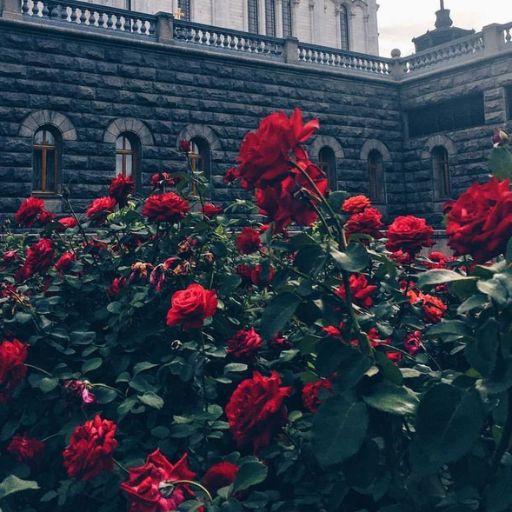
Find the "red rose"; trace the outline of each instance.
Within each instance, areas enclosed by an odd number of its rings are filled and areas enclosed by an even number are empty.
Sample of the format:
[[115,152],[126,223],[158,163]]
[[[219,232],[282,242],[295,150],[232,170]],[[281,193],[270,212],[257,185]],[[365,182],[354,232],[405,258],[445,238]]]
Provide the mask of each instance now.
[[206,289],[202,286],[198,284],[191,284],[184,290],[175,292],[171,299],[171,308],[168,313],[167,318],[167,325],[171,327],[179,324],[183,324],[183,329],[188,330],[202,327],[205,319],[213,316],[217,309],[217,296],[214,291]]
[[367,234],[377,239],[382,237],[380,230],[383,226],[382,219],[382,214],[375,208],[368,207],[361,212],[353,214],[348,220],[345,225],[345,230],[348,235],[355,234]]
[[45,447],[44,443],[37,439],[27,437],[29,436],[17,434],[11,440],[7,447],[7,451],[17,458],[17,462],[24,462],[35,463],[40,459],[44,451]]
[[179,148],[181,152],[185,153],[189,153],[191,150],[191,143],[190,141],[186,139],[182,139],[179,143]]
[[451,262],[456,260],[456,258],[447,255],[442,252],[438,251],[432,251],[428,257],[429,261],[426,262],[425,267],[432,269],[444,269],[447,267],[447,263]]
[[129,195],[133,193],[135,189],[135,184],[133,178],[130,176],[123,176],[122,174],[118,174],[118,176],[112,180],[109,189],[109,196],[117,201],[121,207],[124,206]]
[[212,203],[205,203],[202,209],[203,214],[208,218],[212,218],[219,214],[223,212],[223,208],[219,207]]
[[404,341],[404,348],[409,354],[413,356],[417,354],[421,350],[422,342],[422,335],[421,331],[417,330],[417,331],[412,332],[407,335]]
[[262,243],[259,232],[252,228],[248,227],[244,227],[241,232],[238,236],[236,240],[236,246],[241,254],[250,254],[258,251],[262,247]]
[[80,399],[83,404],[88,405],[96,403],[96,398],[94,394],[88,388],[92,387],[88,381],[70,380],[64,383],[64,387],[70,392]]
[[23,266],[17,274],[17,279],[24,280],[28,279],[37,273],[44,273],[51,265],[54,257],[53,242],[48,239],[40,239],[39,241],[33,244],[28,248],[26,258]]
[[436,323],[440,322],[448,308],[446,304],[440,299],[434,296],[413,290],[408,290],[407,295],[411,304],[421,306],[425,316],[426,320],[432,323]]
[[251,281],[251,275],[253,268],[251,265],[245,264],[239,264],[235,269],[236,273],[244,280],[249,281]]
[[150,181],[154,191],[155,189],[163,190],[167,187],[173,186],[179,182],[179,177],[173,178],[169,173],[165,172],[160,172],[152,175],[152,176]]
[[118,444],[115,437],[117,427],[113,421],[102,419],[98,414],[94,419],[86,422],[82,425],[76,427],[72,434],[68,445],[63,453],[64,463],[68,476],[78,478],[84,480],[89,480],[95,477],[104,471],[112,471],[113,465],[112,453],[116,448]]
[[163,512],[176,511],[179,505],[194,495],[187,484],[177,484],[167,498],[162,491],[160,486],[174,481],[193,480],[196,475],[188,466],[186,453],[176,464],[171,464],[158,449],[148,456],[144,465],[130,468],[128,480],[120,485],[121,489],[128,494],[128,507],[130,512]]
[[3,263],[8,266],[14,263],[19,259],[18,252],[15,250],[8,250],[10,251],[5,251],[2,256],[3,260]]
[[[373,326],[367,333],[370,343],[373,348],[386,347],[392,347],[392,342],[390,338],[384,340],[380,339],[379,333],[377,329]],[[400,352],[395,351],[385,348],[384,351],[385,354],[388,359],[395,363],[399,362],[401,360],[402,356]]]
[[367,208],[371,207],[371,202],[369,198],[363,195],[358,195],[349,198],[345,200],[342,206],[342,212],[350,214],[358,214],[363,212]]
[[433,245],[432,237],[433,233],[432,227],[427,224],[425,219],[421,219],[410,215],[397,217],[389,227],[386,235],[388,239],[386,243],[386,248],[392,252],[400,250],[412,256],[416,254],[424,247],[429,247]]
[[251,282],[256,286],[264,287],[269,285],[275,276],[276,272],[273,266],[267,265],[261,265],[259,264],[251,268],[250,278]]
[[86,215],[89,219],[93,220],[98,224],[104,223],[108,215],[112,213],[117,205],[117,201],[111,197],[101,197],[92,201],[87,210]]
[[63,273],[67,270],[68,270],[72,263],[76,260],[76,256],[74,253],[70,252],[66,252],[62,254],[62,255],[56,263],[55,266],[56,270],[62,273]]
[[228,346],[227,351],[238,359],[250,359],[254,357],[263,344],[263,340],[260,335],[256,332],[254,328],[251,328],[247,330],[243,329],[238,331],[228,342]]
[[305,384],[302,391],[302,397],[303,403],[306,409],[313,413],[315,413],[320,405],[321,405],[321,401],[319,397],[320,390],[332,390],[332,384],[329,380],[325,379],[319,379],[319,380]]
[[152,195],[147,198],[142,211],[143,215],[153,222],[177,222],[184,218],[189,211],[189,205],[187,201],[178,195],[172,192],[162,194]]
[[[362,274],[358,275],[351,275],[349,279],[350,290],[353,302],[358,305],[367,308],[371,307],[373,304],[372,294],[379,288],[374,285],[370,285],[366,277]],[[344,286],[339,286],[335,293],[344,300],[346,300],[346,291]]]
[[204,476],[203,475],[202,484],[212,493],[216,493],[218,489],[231,485],[234,481],[238,472],[239,468],[237,465],[227,461],[225,462],[220,462],[210,467]]
[[449,239],[449,246],[454,250],[456,255],[471,255],[477,263],[483,263],[505,252],[507,244],[512,235],[512,193],[510,189],[510,180],[500,181],[493,177],[489,182],[482,184],[474,184],[454,202],[447,216],[447,227],[446,231]]
[[27,372],[27,367],[24,365],[28,354],[28,345],[16,339],[11,340],[13,341],[5,340],[0,344],[0,404],[7,402],[15,388],[22,382]]
[[329,325],[324,327],[322,329],[323,333],[324,332],[328,335],[335,338],[342,337],[342,333],[340,329],[340,328],[337,327],[332,325]]
[[110,286],[107,291],[107,293],[111,298],[116,296],[120,294],[122,288],[126,286],[126,278],[124,277],[118,277],[114,278]]
[[29,197],[22,202],[15,215],[15,219],[16,223],[23,227],[32,227],[37,223],[44,225],[53,219],[53,213],[45,211],[45,202],[41,199],[34,197]]
[[283,399],[291,395],[291,387],[281,387],[281,379],[278,373],[274,371],[270,377],[265,377],[258,372],[254,372],[253,377],[242,381],[235,390],[230,398],[225,410],[233,437],[239,447],[252,443],[255,452],[270,443],[273,436],[286,422],[287,414]]
[[289,349],[293,347],[293,344],[291,340],[284,336],[279,332],[277,335],[272,338],[269,342],[270,347],[276,350],[285,350]]
[[79,224],[78,223],[75,217],[69,216],[71,217],[65,217],[58,220],[58,223],[65,229],[71,229],[77,226]]

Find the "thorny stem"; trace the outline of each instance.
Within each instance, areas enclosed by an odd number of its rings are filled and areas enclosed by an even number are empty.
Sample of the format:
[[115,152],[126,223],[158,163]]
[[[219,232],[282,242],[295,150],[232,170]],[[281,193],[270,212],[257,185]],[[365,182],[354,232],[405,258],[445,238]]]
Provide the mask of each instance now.
[[210,502],[213,502],[213,499],[210,493],[203,485],[198,482],[190,480],[170,480],[162,482],[162,484],[167,485],[174,486],[182,484],[186,484],[197,487],[198,488],[202,490],[203,492],[208,498]]
[[31,368],[44,374],[52,378],[54,376],[47,371],[39,367],[26,363],[25,362],[25,366],[29,368]]
[[112,459],[115,465],[123,471],[129,474],[129,470],[127,468],[114,458]]

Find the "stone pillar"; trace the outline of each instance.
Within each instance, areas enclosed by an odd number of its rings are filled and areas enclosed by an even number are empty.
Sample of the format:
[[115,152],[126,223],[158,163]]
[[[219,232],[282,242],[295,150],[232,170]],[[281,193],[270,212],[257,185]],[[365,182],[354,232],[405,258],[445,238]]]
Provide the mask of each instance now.
[[490,56],[494,55],[499,52],[504,48],[505,44],[504,32],[502,26],[498,24],[493,24],[483,27],[482,32],[484,42],[484,56]]
[[393,49],[391,53],[391,56],[393,60],[391,74],[394,79],[398,81],[402,78],[403,72],[401,61],[401,51],[398,49]]
[[166,44],[172,44],[174,37],[174,17],[172,14],[164,12],[158,12],[157,14],[156,33],[158,42]]
[[299,40],[294,37],[286,37],[284,45],[284,59],[286,63],[297,64],[298,62],[298,48]]
[[22,20],[21,4],[20,0],[0,0],[0,16],[4,18],[11,19]]

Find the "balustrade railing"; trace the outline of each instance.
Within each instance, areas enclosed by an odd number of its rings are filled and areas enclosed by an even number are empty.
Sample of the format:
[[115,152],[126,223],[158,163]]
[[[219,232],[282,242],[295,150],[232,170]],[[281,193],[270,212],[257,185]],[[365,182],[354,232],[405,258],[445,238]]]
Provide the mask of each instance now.
[[284,44],[284,40],[282,39],[217,27],[178,20],[174,20],[174,40],[181,43],[193,44],[212,49],[224,49],[256,55],[260,55],[275,58],[280,58],[283,54]]
[[151,37],[155,37],[156,23],[156,17],[151,15],[74,0],[22,0],[21,11],[23,15],[29,17],[63,22],[91,28],[103,29],[116,32]]
[[512,22],[502,26],[504,39],[505,41],[505,45],[512,45]]

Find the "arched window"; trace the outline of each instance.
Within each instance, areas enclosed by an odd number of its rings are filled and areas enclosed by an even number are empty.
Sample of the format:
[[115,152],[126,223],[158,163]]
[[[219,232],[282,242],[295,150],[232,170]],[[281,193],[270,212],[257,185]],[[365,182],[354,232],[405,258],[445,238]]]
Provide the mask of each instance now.
[[259,33],[259,13],[258,15],[259,8],[259,4],[258,0],[248,0],[248,28],[249,32],[254,33]]
[[275,0],[265,0],[265,4],[266,26],[266,35],[275,37],[276,31]]
[[33,149],[33,192],[54,193],[58,192],[58,187],[60,160],[60,152],[59,148],[60,142],[60,134],[53,128],[48,126],[44,126],[37,130],[34,136]]
[[326,175],[328,179],[329,186],[331,190],[336,190],[337,188],[336,158],[334,151],[331,147],[325,146],[320,149],[319,154],[319,167],[323,170]]
[[178,0],[178,6],[181,17],[180,19],[188,21],[192,20],[191,19],[191,1],[189,0]]
[[293,34],[293,28],[292,0],[282,0],[282,9],[283,31],[283,37],[291,37]]
[[368,169],[369,191],[370,200],[377,204],[385,204],[385,194],[384,171],[383,158],[381,153],[377,150],[371,150],[368,156]]
[[124,176],[130,176],[135,178],[138,170],[140,146],[140,143],[138,139],[134,134],[125,132],[120,135],[119,136],[116,141],[116,175],[121,174]]
[[199,171],[203,173],[206,179],[210,180],[211,172],[211,152],[209,143],[204,139],[200,137],[196,137],[191,140],[191,151],[189,155],[191,160],[191,164],[194,171]]
[[349,20],[347,7],[343,5],[340,8],[340,29],[341,49],[346,50],[350,50],[349,35]]
[[449,157],[448,152],[444,146],[437,146],[432,151],[432,163],[433,167],[434,189],[436,199],[448,199],[451,195],[451,184],[449,164]]

